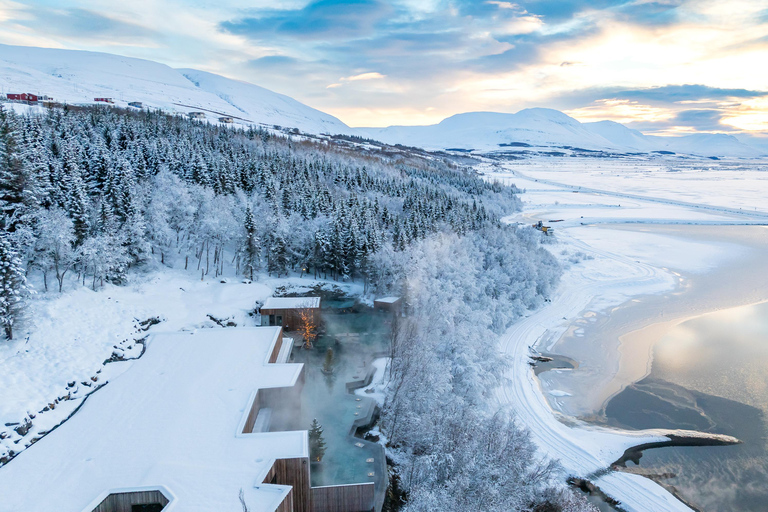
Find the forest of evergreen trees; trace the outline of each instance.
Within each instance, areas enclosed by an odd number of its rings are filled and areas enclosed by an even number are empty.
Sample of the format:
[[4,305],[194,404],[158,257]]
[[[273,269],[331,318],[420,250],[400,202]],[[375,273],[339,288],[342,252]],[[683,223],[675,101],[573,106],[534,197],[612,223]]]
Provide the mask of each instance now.
[[470,171],[439,159],[430,160],[402,153],[397,157],[359,154],[327,143],[294,140],[259,129],[240,130],[213,126],[158,112],[128,112],[117,109],[93,107],[51,111],[38,115],[20,115],[0,109],[0,205],[2,209],[0,255],[8,264],[3,283],[3,324],[8,335],[25,290],[24,277],[37,272],[43,279],[43,287],[62,290],[68,277],[75,275],[94,289],[105,281],[121,283],[128,268],[139,266],[153,255],[166,265],[197,269],[204,275],[218,276],[228,264],[247,278],[264,269],[276,277],[295,271],[336,279],[358,279],[377,287],[387,266],[372,261],[381,250],[399,251],[435,232],[467,233],[498,222],[499,213],[517,204],[514,188],[481,180]]

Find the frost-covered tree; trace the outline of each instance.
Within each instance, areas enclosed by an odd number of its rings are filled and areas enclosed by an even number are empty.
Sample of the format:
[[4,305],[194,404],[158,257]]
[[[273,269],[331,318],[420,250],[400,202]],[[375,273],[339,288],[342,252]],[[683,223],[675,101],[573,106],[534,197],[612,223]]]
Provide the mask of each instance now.
[[74,246],[76,239],[73,223],[65,211],[56,206],[46,210],[41,210],[37,217],[37,236],[34,251],[34,265],[41,270],[44,278],[45,289],[48,290],[47,275],[52,270],[58,282],[59,293],[62,291],[65,276],[75,263],[77,256]]
[[0,231],[0,319],[7,339],[13,339],[13,326],[20,312],[22,303],[27,291],[25,272],[17,251],[13,246],[10,236],[5,231]]
[[107,234],[101,234],[87,239],[78,249],[78,258],[82,266],[82,271],[84,275],[88,272],[92,275],[92,289],[96,290],[97,281],[101,286],[106,280],[117,283],[124,281],[125,272],[131,260],[124,243],[119,237]]
[[260,266],[261,243],[258,235],[256,222],[250,205],[246,207],[243,230],[243,239],[240,251],[244,273],[249,279],[253,279],[254,272],[259,270]]

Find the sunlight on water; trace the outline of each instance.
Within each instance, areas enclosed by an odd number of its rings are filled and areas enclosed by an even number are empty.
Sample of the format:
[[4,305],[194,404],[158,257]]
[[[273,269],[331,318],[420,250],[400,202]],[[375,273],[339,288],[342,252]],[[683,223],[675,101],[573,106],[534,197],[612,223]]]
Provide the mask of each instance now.
[[642,469],[652,474],[675,474],[665,482],[674,486],[688,499],[705,511],[735,510],[746,511],[764,511],[768,502],[768,455],[765,418],[768,414],[768,302],[719,311],[689,320],[670,330],[655,347],[652,371],[649,377],[629,387],[610,401],[606,409],[607,416],[628,426],[636,428],[659,427],[688,428],[732,435],[744,441],[742,445],[727,447],[677,447],[646,451],[640,463]]

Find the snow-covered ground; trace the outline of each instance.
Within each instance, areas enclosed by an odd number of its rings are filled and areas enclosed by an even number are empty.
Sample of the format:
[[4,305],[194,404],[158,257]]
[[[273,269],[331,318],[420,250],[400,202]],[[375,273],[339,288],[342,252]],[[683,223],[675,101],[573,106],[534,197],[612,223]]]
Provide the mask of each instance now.
[[144,108],[159,108],[165,111],[185,114],[191,111],[204,111],[207,121],[217,123],[219,117],[232,116],[236,125],[266,124],[299,129],[309,133],[350,133],[350,128],[336,118],[290,98],[255,85],[192,69],[174,69],[156,62],[103,53],[55,49],[0,45],[0,90],[4,98],[7,93],[29,93],[49,96],[58,102],[74,104],[94,104],[94,98],[112,98],[116,106],[127,108],[129,102],[142,102]]
[[[603,196],[612,194],[613,201],[598,201],[598,204],[629,206],[631,200],[626,196],[640,196],[654,203],[643,215],[652,219],[667,211],[660,206],[681,205],[690,212],[678,210],[671,214],[677,219],[682,214],[691,219],[691,205],[708,207],[711,213],[760,214],[761,219],[768,218],[768,204],[765,200],[765,192],[768,188],[768,159],[758,159],[753,161],[697,159],[659,156],[651,158],[641,157],[617,159],[593,158],[541,158],[521,160],[514,165],[514,177],[511,181],[532,192],[547,191],[543,199],[539,196],[527,197],[528,201],[552,205],[555,201],[559,201],[561,210],[570,204],[582,206],[586,199],[577,196],[588,189],[601,190]],[[599,215],[601,222],[609,221],[617,214],[615,209],[613,213]],[[560,190],[564,197],[549,198],[549,190]],[[701,208],[693,208],[694,212]]]
[[[706,273],[750,250],[747,246],[728,242],[710,243],[635,229],[622,229],[596,225],[625,223],[730,224],[767,223],[764,198],[768,189],[763,170],[745,168],[728,175],[720,173],[713,184],[708,184],[702,174],[693,179],[686,173],[657,174],[646,170],[644,164],[633,167],[632,161],[593,159],[568,159],[551,166],[552,160],[502,164],[487,179],[508,179],[527,191],[522,195],[524,211],[506,220],[529,224],[539,219],[556,228],[551,250],[566,266],[565,276],[551,303],[512,326],[502,338],[501,349],[511,357],[509,378],[497,394],[500,403],[512,405],[521,422],[530,428],[534,439],[544,454],[560,460],[567,474],[590,478],[610,496],[620,501],[623,509],[634,511],[662,511],[689,510],[684,504],[651,480],[626,473],[604,471],[631,446],[663,438],[664,431],[619,431],[591,425],[557,412],[545,396],[546,391],[554,401],[568,397],[572,392],[559,389],[545,390],[528,365],[532,346],[542,351],[550,348],[577,319],[617,306],[636,296],[671,291],[680,283],[680,275],[671,269],[684,268],[689,272]],[[739,201],[740,212],[724,195]],[[591,189],[574,192],[574,187],[583,186]]]
[[[257,302],[271,296],[275,288],[285,286],[301,291],[316,283],[311,279],[298,277],[275,279],[264,276],[252,284],[233,276],[201,281],[198,272],[163,268],[134,278],[134,282],[124,286],[107,285],[95,292],[68,279],[63,294],[40,291],[31,302],[28,314],[18,326],[13,341],[0,343],[0,459],[12,451],[17,453],[63,420],[81,403],[81,399],[107,380],[114,366],[103,362],[116,354],[128,359],[140,356],[143,347],[138,341],[153,333],[206,328],[221,328],[209,317],[243,326],[256,326],[256,318],[250,315]],[[363,285],[349,283],[339,285],[351,292],[361,293]],[[160,319],[160,324],[143,326],[142,322],[152,318]],[[32,428],[16,430],[31,419]],[[42,283],[35,283],[37,289],[42,290]]]

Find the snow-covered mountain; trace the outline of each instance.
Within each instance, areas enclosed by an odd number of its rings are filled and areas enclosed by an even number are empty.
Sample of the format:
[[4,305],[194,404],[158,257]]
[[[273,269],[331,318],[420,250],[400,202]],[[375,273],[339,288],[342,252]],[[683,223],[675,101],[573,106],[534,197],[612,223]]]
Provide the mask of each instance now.
[[61,102],[92,104],[95,97],[111,97],[119,107],[138,100],[148,107],[160,108],[172,112],[204,111],[212,123],[222,116],[234,117],[236,123],[275,125],[299,129],[303,132],[358,135],[388,143],[422,147],[428,149],[456,149],[488,151],[533,148],[576,148],[625,152],[668,151],[706,156],[756,157],[767,153],[765,148],[757,149],[726,134],[696,134],[680,137],[647,136],[613,121],[582,123],[557,110],[542,108],[525,109],[517,113],[472,112],[454,115],[435,125],[423,126],[393,126],[385,128],[351,128],[335,117],[305,105],[289,97],[252,84],[193,69],[176,69],[152,61],[92,52],[0,45],[0,90],[3,94],[25,92],[48,95]]
[[754,157],[766,153],[757,148],[741,142],[736,137],[725,134],[717,134],[703,133],[674,137],[647,136],[638,131],[612,121],[601,121],[582,125],[592,132],[600,135],[618,147],[633,149],[639,151],[671,151],[677,153],[692,154],[704,156],[721,156]]
[[573,146],[592,149],[612,149],[614,145],[600,135],[590,131],[576,120],[557,110],[541,108],[531,108],[512,114],[485,112],[475,112],[454,115],[435,125],[425,126],[395,126],[381,129],[371,128],[366,130],[373,138],[389,143],[401,143],[433,149],[443,149],[450,148],[487,150],[526,145],[539,147],[560,146]]
[[647,138],[655,143],[657,149],[706,156],[720,156],[753,157],[766,154],[766,152],[741,142],[736,137],[726,134],[699,133],[678,137],[665,137],[647,136]]
[[617,122],[605,120],[607,121],[602,121],[582,124],[586,129],[593,133],[600,135],[616,147],[632,149],[639,151],[652,151],[658,149],[655,144],[639,131],[631,129]]
[[295,128],[311,133],[350,133],[350,128],[336,118],[305,105],[287,96],[276,93],[255,85],[200,71],[186,69],[178,70],[157,62],[102,53],[66,50],[0,45],[0,89],[3,94],[26,92],[51,96],[58,101],[72,103],[92,103],[95,97],[113,97],[117,106],[127,106],[128,102],[141,101],[145,106],[183,113],[203,110],[212,122],[221,116],[231,116],[241,122],[260,123]]
[[678,137],[649,136],[612,121],[582,123],[557,110],[542,108],[531,108],[512,114],[477,112],[454,115],[435,125],[423,126],[398,126],[363,129],[369,137],[392,144],[397,143],[434,149],[453,149],[490,151],[524,147],[547,148],[573,147],[590,150],[603,150],[625,152],[640,152],[667,151],[704,156],[758,157],[765,152],[743,143],[732,136],[724,134],[695,134]]

